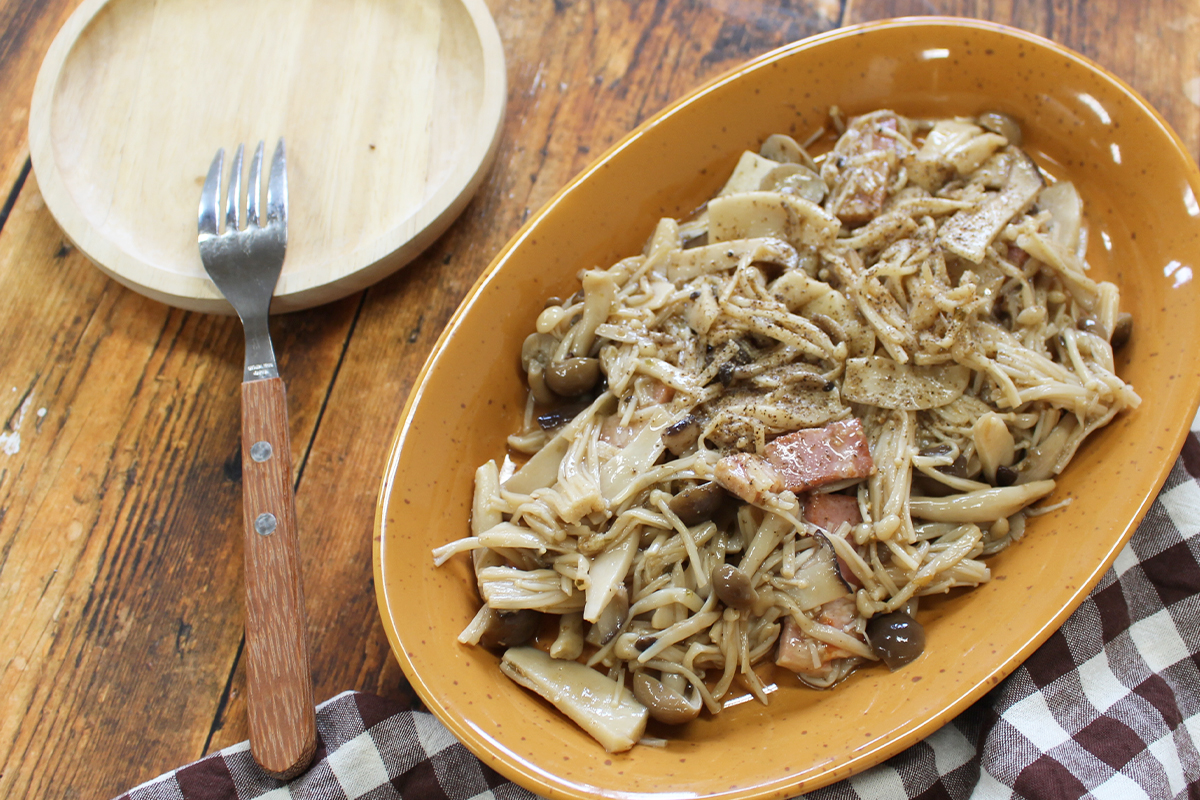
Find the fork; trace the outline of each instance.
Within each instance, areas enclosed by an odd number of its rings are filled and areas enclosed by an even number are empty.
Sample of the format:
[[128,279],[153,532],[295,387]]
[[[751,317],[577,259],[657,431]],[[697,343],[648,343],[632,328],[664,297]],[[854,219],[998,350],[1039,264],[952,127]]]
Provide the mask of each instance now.
[[285,387],[279,374],[269,334],[269,307],[283,265],[287,234],[287,181],[284,143],[281,138],[273,155],[267,189],[265,223],[261,217],[263,142],[259,143],[251,161],[244,228],[239,224],[243,146],[239,144],[230,169],[224,233],[218,229],[224,149],[217,150],[199,199],[198,242],[204,268],[242,321],[246,340],[244,373],[241,393],[243,496],[248,712],[252,756],[265,771],[278,778],[291,778],[308,768],[316,749],[316,731],[294,503]]

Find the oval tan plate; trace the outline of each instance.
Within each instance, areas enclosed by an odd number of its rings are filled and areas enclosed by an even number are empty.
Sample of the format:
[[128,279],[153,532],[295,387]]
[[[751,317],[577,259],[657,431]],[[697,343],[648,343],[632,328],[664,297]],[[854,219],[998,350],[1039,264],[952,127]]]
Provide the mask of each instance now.
[[444,231],[472,196],[494,154],[506,99],[504,58],[498,34],[483,0],[256,0],[155,3],[147,0],[85,0],[56,36],[39,72],[30,113],[30,149],[40,189],[53,215],[74,244],[109,275],[138,292],[187,309],[232,313],[202,268],[196,244],[197,206],[204,175],[217,149],[287,140],[290,193],[288,254],[271,311],[288,311],[327,302],[367,286],[407,263]]
[[[447,327],[410,398],[385,475],[377,514],[376,589],[385,626],[401,665],[431,710],[482,760],[534,791],[554,798],[776,798],[818,787],[872,766],[933,732],[1007,675],[1063,622],[1112,562],[1152,500],[1176,457],[1200,396],[1194,349],[1200,338],[1200,204],[1200,175],[1179,141],[1149,106],[1122,83],[1076,54],[1028,34],[979,22],[925,18],[850,28],[801,42],[757,59],[676,103],[626,137],[543,208],[499,255]],[[921,604],[929,642],[922,658],[895,674],[878,664],[861,670],[833,690],[820,692],[782,681],[767,707],[749,701],[687,725],[663,748],[644,746],[611,756],[552,708],[499,673],[496,655],[454,641],[478,606],[467,558],[434,568],[429,548],[467,534],[474,468],[505,453],[505,434],[517,428],[525,399],[518,352],[547,296],[574,292],[577,271],[639,252],[660,215],[686,215],[721,186],[743,148],[755,148],[772,132],[789,132],[802,139],[821,125],[835,102],[849,115],[885,106],[913,115],[975,114],[994,108],[1023,121],[1027,146],[1045,168],[1076,181],[1087,204],[1092,261],[1097,277],[1116,280],[1135,319],[1133,339],[1119,354],[1118,370],[1138,389],[1144,403],[1085,444],[1050,498],[1073,502],[1030,523],[1025,540],[988,561],[996,579],[980,587]]]

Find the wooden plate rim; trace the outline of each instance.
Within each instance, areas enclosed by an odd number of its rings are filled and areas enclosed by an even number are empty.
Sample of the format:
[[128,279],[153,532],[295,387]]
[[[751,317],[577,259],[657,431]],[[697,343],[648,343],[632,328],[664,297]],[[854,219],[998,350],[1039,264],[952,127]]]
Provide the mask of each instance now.
[[[344,267],[335,276],[312,268],[287,271],[281,278],[270,312],[281,313],[307,308],[361,290],[406,265],[445,231],[474,195],[494,159],[498,147],[507,98],[505,58],[499,32],[483,0],[441,0],[461,5],[470,18],[482,57],[482,102],[478,111],[478,135],[440,188],[419,208],[385,234],[371,239],[345,254]],[[32,96],[28,126],[31,163],[44,201],[69,241],[103,272],[130,289],[170,305],[208,313],[233,314],[232,309],[208,278],[167,272],[124,250],[92,224],[77,202],[57,163],[53,141],[52,106],[65,64],[82,34],[106,6],[123,0],[84,0],[56,34],[39,70]]]

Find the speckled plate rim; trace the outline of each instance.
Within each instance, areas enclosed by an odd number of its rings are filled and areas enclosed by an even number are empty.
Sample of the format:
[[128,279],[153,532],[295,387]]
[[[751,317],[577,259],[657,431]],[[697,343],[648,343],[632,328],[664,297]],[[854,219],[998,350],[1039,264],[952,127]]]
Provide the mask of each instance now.
[[[516,783],[557,800],[597,797],[625,800],[684,797],[718,797],[728,800],[744,800],[787,797],[800,790],[801,784],[787,776],[743,790],[702,795],[665,791],[653,794],[617,791],[583,792],[524,760],[511,758],[463,719],[444,711],[434,690],[410,664],[391,616],[383,565],[388,506],[402,449],[410,432],[414,409],[421,403],[428,376],[436,368],[449,339],[495,275],[538,227],[574,190],[659,123],[726,84],[781,59],[839,40],[879,30],[912,27],[944,27],[1000,33],[1052,51],[1109,81],[1157,126],[1187,169],[1186,183],[1200,196],[1200,170],[1175,132],[1156,110],[1123,80],[1081,54],[1040,36],[1010,26],[968,18],[931,16],[894,18],[850,26],[803,39],[746,62],[675,101],[622,138],[549,200],[509,241],[475,283],[443,331],[418,376],[407,402],[389,455],[376,509],[373,548],[376,595],[389,642],[408,679],[429,708],[476,756]],[[801,787],[806,792],[851,776],[876,765],[937,731],[1019,666],[1058,629],[1096,585],[1129,540],[1165,482],[1189,429],[1188,424],[1200,403],[1200,379],[1194,379],[1190,394],[1190,405],[1169,441],[1169,453],[1153,467],[1151,488],[1139,498],[1136,510],[1110,548],[1057,612],[1013,653],[980,679],[947,699],[943,710],[909,727],[900,735],[859,751],[854,757],[837,764],[817,778],[806,778]]]

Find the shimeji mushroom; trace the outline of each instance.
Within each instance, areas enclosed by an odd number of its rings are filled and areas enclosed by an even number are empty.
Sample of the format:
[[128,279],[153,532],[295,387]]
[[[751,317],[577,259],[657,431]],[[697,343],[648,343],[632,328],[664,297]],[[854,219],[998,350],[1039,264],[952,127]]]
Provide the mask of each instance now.
[[578,662],[555,659],[534,647],[516,647],[506,651],[501,662],[501,670],[516,683],[535,692],[547,700],[594,738],[609,752],[621,752],[632,748],[644,734],[649,710],[637,700],[629,689],[596,670]]

